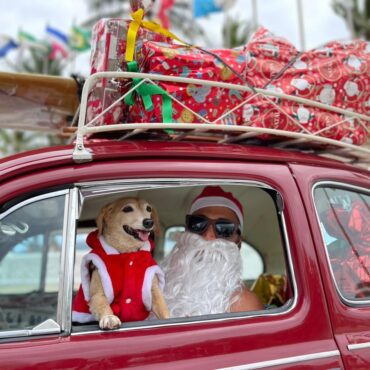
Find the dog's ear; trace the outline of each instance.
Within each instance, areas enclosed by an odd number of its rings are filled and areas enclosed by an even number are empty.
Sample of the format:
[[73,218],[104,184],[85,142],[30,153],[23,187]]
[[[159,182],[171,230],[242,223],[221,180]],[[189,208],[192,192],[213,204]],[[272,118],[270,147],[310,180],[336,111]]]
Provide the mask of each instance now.
[[107,215],[111,212],[113,208],[113,204],[111,203],[102,208],[100,211],[96,220],[96,222],[98,229],[98,234],[101,235],[103,234],[104,229],[106,222],[105,220]]
[[152,206],[151,218],[153,219],[154,223],[154,232],[157,236],[161,235],[161,228],[158,214],[155,208]]

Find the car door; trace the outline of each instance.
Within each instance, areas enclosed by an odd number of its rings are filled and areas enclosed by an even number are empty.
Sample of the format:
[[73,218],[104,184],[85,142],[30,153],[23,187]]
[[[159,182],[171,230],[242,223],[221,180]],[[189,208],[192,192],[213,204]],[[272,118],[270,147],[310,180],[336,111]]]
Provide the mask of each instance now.
[[[15,368],[38,367],[61,368],[118,368],[131,367],[154,368],[224,368],[235,367],[248,368],[301,369],[303,365],[317,369],[342,368],[342,363],[330,326],[329,316],[309,226],[303,209],[302,200],[291,174],[286,165],[270,163],[254,163],[245,161],[193,160],[185,158],[171,161],[158,158],[148,161],[140,159],[93,162],[83,167],[84,183],[77,183],[68,200],[68,216],[63,224],[65,239],[62,247],[60,283],[57,315],[58,333],[17,339],[4,339],[0,347],[0,359],[3,365]],[[250,200],[250,215],[246,204],[246,220],[254,220],[256,224],[249,229],[259,228],[261,234],[269,234],[271,225],[263,218],[253,218],[252,203],[257,211],[259,205],[254,196],[255,191],[266,192],[271,199],[278,232],[278,241],[283,247],[282,255],[285,262],[290,291],[287,301],[280,307],[267,307],[263,310],[254,312],[228,313],[164,320],[124,323],[119,330],[101,331],[97,325],[77,326],[71,323],[71,313],[73,286],[73,258],[75,251],[75,219],[81,216],[80,204],[84,202],[83,196],[76,194],[88,188],[93,190],[86,199],[102,191],[102,187],[117,186],[116,191],[122,191],[122,186],[126,186],[126,191],[156,190],[166,187],[172,190],[173,201],[176,200],[176,187],[202,186],[214,184],[252,189]],[[51,184],[56,185],[70,183],[76,179],[76,168],[64,166],[63,170],[51,169],[48,173]],[[28,181],[37,184],[37,174],[28,174]],[[274,256],[265,255],[268,260],[274,261]],[[16,190],[9,182],[8,189]],[[166,203],[171,206],[171,198]]]
[[314,238],[319,259],[320,267],[326,293],[334,334],[342,355],[346,368],[368,369],[370,365],[370,326],[368,320],[370,313],[369,275],[368,250],[369,246],[370,209],[369,174],[364,171],[360,172],[348,170],[321,168],[310,169],[306,166],[293,165],[292,168],[304,199]]

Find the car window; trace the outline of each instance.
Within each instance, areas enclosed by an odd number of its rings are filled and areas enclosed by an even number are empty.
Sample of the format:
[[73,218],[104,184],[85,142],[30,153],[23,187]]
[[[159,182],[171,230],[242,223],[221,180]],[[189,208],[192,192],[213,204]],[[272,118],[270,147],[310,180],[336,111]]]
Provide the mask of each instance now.
[[[239,254],[242,267],[240,276],[244,282],[259,298],[265,308],[269,309],[288,305],[294,301],[294,290],[288,261],[289,251],[285,250],[285,236],[282,228],[281,211],[275,202],[277,198],[276,191],[251,184],[243,185],[221,184],[225,191],[231,191],[245,207],[246,211],[242,238],[243,242]],[[115,184],[110,193],[108,185],[100,189],[87,186],[85,190],[81,189],[84,201],[82,205],[77,227],[77,238],[79,246],[76,250],[76,258],[74,275],[75,279],[73,284],[74,296],[72,311],[72,317],[78,317],[75,308],[76,296],[83,297],[85,293],[81,293],[81,282],[81,260],[84,265],[84,280],[92,268],[81,258],[92,250],[86,241],[90,231],[96,230],[96,221],[100,210],[108,204],[122,197],[138,197],[147,200],[156,210],[159,217],[161,232],[155,235],[152,253],[155,260],[162,269],[168,256],[173,252],[178,236],[184,233],[185,217],[194,198],[202,191],[205,185],[175,185],[169,185],[170,181],[166,180],[166,186],[161,185],[158,179],[159,184],[140,186],[135,191],[133,186],[129,184],[126,191],[124,181],[120,192],[119,185]],[[81,325],[78,321],[73,321],[78,331]],[[125,225],[121,224],[120,229],[125,229]],[[167,275],[165,285],[169,283]],[[187,180],[187,184],[192,181]],[[97,241],[95,237],[91,239]]]
[[31,329],[48,319],[52,319],[56,321],[58,292],[59,286],[62,231],[63,227],[65,195],[40,197],[26,201],[0,215],[0,330],[12,330]]
[[345,300],[356,301],[370,300],[370,258],[369,254],[370,240],[369,236],[370,224],[370,196],[360,190],[346,189],[330,186],[321,186],[315,189],[314,194],[315,205],[318,211],[319,220],[326,249],[336,286],[340,294]]

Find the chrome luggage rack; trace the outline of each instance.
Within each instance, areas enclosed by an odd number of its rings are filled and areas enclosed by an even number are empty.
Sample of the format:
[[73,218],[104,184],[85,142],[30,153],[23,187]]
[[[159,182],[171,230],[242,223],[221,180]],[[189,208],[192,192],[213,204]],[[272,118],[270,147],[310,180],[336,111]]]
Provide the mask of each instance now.
[[[370,117],[365,115],[296,96],[284,94],[276,91],[256,88],[252,89],[248,86],[197,79],[152,74],[128,72],[99,72],[89,77],[86,81],[82,92],[77,131],[75,135],[75,147],[73,153],[73,159],[77,162],[83,162],[92,160],[92,154],[85,146],[85,138],[94,134],[113,132],[122,132],[116,136],[120,141],[140,135],[155,133],[166,133],[166,140],[176,141],[185,140],[196,140],[211,141],[219,143],[240,143],[244,144],[253,143],[292,150],[299,150],[337,159],[347,163],[355,164],[370,169],[370,146],[358,146],[321,136],[326,131],[350,119],[354,125],[361,125],[370,135]],[[171,99],[189,111],[199,119],[199,123],[123,123],[99,126],[99,120],[116,105],[121,103],[124,98],[145,83],[157,85],[159,81],[165,81],[214,87],[251,92],[250,96],[213,121],[209,121],[174,97],[168,94]],[[236,110],[242,107],[256,97],[262,98],[287,117],[291,122],[299,127],[300,132],[296,132],[260,127],[250,126],[251,122],[245,122],[242,126],[236,125],[221,124],[222,120]],[[130,80],[136,78],[140,81],[89,122],[86,123],[88,95],[97,82],[103,79],[115,81]],[[340,114],[343,120],[316,132],[312,133],[296,119],[287,113],[275,102],[274,98],[300,103],[304,106],[317,108],[321,110]],[[276,140],[259,140],[258,137],[264,133]]]

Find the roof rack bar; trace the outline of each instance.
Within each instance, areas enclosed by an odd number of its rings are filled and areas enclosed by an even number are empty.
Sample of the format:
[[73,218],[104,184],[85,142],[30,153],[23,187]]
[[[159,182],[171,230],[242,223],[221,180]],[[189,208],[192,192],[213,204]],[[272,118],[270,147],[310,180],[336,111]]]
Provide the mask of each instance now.
[[117,140],[121,141],[124,140],[136,135],[147,131],[147,129],[135,129],[130,132],[129,132],[122,136]]
[[[86,81],[83,89],[88,91],[82,93],[81,101],[86,96],[86,102],[87,100],[87,96],[93,85],[98,80],[104,78],[114,78],[131,79],[136,78],[158,81],[176,82],[180,83],[202,85],[224,88],[231,90],[247,91],[252,92],[252,91],[248,86],[235,84],[226,83],[208,80],[202,80],[191,78],[179,77],[155,74],[128,72],[99,72],[90,76]],[[279,98],[300,103],[338,113],[363,119],[370,122],[370,116],[347,110],[315,101],[308,99],[292,95],[290,95],[267,89],[255,88],[254,90],[267,96]]]

